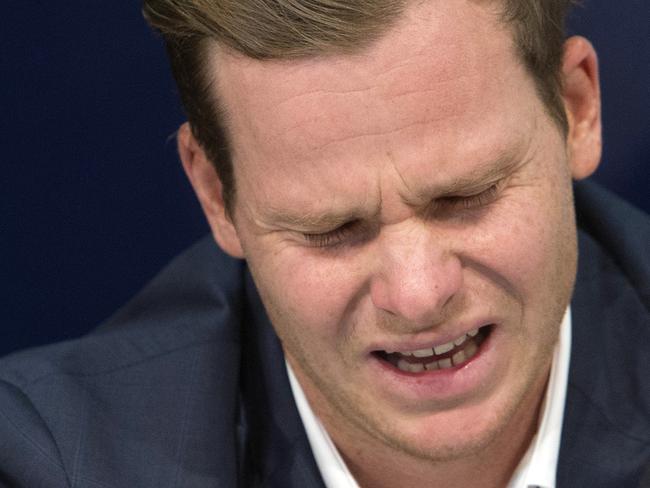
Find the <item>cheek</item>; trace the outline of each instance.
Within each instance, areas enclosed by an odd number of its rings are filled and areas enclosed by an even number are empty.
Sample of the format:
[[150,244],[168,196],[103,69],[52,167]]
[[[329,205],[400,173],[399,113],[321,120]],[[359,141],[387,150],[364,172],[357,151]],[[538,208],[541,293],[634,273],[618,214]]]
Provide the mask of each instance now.
[[338,335],[347,335],[345,329],[350,322],[349,318],[362,294],[363,278],[355,265],[351,264],[350,260],[308,255],[308,250],[296,248],[286,250],[270,258],[265,259],[262,267],[251,265],[262,298],[276,327],[285,330],[286,335],[299,328],[300,335],[326,340]]
[[[505,199],[494,212],[472,232],[472,237],[465,240],[468,260],[479,265],[481,274],[491,273],[490,280],[496,282],[510,294],[515,296],[521,303],[543,301],[539,295],[556,295],[554,288],[566,288],[565,284],[573,272],[575,264],[575,239],[573,217],[570,204],[563,195],[556,194],[557,200],[549,200],[550,195],[541,188],[536,188]],[[558,203],[548,204],[553,201]]]

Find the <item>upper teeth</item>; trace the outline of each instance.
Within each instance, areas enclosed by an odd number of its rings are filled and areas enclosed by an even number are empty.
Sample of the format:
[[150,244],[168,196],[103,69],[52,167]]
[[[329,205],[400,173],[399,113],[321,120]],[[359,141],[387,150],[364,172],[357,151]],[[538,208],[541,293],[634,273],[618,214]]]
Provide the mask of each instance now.
[[407,356],[411,355],[419,358],[423,358],[446,353],[458,346],[462,345],[466,341],[468,337],[475,337],[478,333],[478,328],[471,331],[447,343],[439,345],[436,345],[431,348],[420,349],[411,351],[400,351],[400,354]]

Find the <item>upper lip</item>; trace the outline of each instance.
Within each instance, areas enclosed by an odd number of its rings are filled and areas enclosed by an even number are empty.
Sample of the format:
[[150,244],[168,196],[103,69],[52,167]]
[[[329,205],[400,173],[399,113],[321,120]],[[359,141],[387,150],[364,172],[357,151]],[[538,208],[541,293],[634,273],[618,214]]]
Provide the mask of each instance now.
[[478,321],[469,326],[460,327],[456,328],[457,332],[448,332],[441,336],[435,332],[431,334],[427,333],[428,337],[425,339],[420,333],[418,339],[413,339],[393,342],[385,341],[375,344],[371,348],[371,352],[384,351],[407,352],[430,348],[448,343],[474,330],[495,323],[492,321],[487,320],[485,321]]

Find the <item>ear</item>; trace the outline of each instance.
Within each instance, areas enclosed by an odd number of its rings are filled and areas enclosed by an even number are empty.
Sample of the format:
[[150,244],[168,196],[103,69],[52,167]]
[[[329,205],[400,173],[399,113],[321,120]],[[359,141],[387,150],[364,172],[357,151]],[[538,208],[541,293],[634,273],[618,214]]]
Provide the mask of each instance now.
[[186,174],[198,198],[216,241],[223,250],[230,255],[237,258],[243,258],[243,252],[237,231],[233,222],[225,209],[222,184],[213,165],[192,133],[189,123],[185,123],[179,129],[177,138],[179,154]]
[[600,162],[602,151],[602,135],[600,90],[597,55],[591,43],[585,38],[576,36],[567,40],[564,47],[564,54],[562,71],[563,81],[563,98],[569,124],[569,131],[567,141],[570,165],[573,178],[578,180],[590,176],[597,168]]

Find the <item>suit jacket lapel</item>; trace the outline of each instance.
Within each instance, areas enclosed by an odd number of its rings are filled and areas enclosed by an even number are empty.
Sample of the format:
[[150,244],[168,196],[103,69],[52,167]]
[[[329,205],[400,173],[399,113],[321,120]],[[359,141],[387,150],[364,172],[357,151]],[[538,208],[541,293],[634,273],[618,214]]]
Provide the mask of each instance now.
[[[589,486],[593,487],[636,486],[640,475],[640,467],[647,463],[650,453],[647,408],[650,391],[646,378],[650,367],[650,356],[645,348],[639,348],[638,344],[650,344],[650,321],[646,310],[639,297],[619,268],[589,235],[581,233],[579,268],[575,293],[572,304],[573,340],[570,373],[557,479],[559,487]],[[628,480],[626,484],[621,484],[622,479]]]

